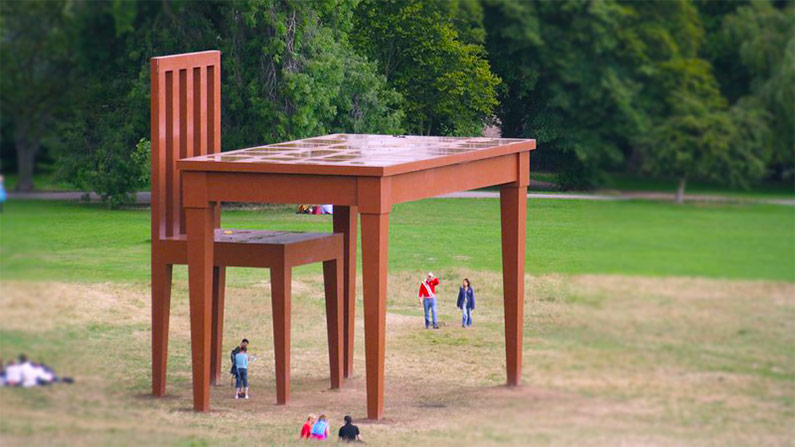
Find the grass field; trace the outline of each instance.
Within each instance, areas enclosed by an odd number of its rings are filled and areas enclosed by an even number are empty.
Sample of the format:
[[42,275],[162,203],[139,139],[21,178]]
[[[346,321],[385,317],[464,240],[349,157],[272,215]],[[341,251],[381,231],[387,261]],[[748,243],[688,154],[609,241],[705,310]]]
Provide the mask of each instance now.
[[[665,276],[694,276],[795,281],[795,207],[744,205],[729,206],[701,205],[678,206],[666,203],[530,200],[528,206],[528,271],[534,274],[561,273],[573,274],[596,273]],[[113,212],[101,207],[70,203],[12,202],[0,217],[0,278],[88,281],[145,281],[149,273],[149,213],[147,207]],[[435,199],[395,206],[390,219],[390,270],[420,272],[454,266],[475,270],[499,271],[500,267],[499,201],[490,199]],[[330,216],[295,215],[292,207],[276,207],[257,211],[235,210],[224,211],[223,225],[227,227],[329,231]],[[261,278],[261,272],[254,271],[249,280]]]
[[[386,419],[377,423],[358,421],[364,437],[372,445],[789,445],[795,432],[795,209],[775,206],[682,206],[643,202],[600,203],[533,199],[528,207],[529,253],[526,292],[523,387],[505,389],[497,200],[427,200],[394,208],[390,224],[390,269],[387,324]],[[360,282],[357,317],[355,377],[340,391],[329,391],[320,267],[302,268],[293,285],[293,401],[286,407],[276,407],[268,273],[259,270],[231,269],[228,278],[225,349],[229,351],[241,336],[247,336],[260,360],[252,366],[252,400],[235,402],[228,386],[213,387],[213,412],[195,415],[191,409],[188,308],[184,267],[177,270],[173,300],[168,396],[162,400],[149,397],[148,209],[112,211],[88,205],[11,201],[0,218],[0,359],[24,352],[77,379],[77,383],[44,389],[0,389],[0,445],[175,445],[294,445],[302,419],[310,412],[329,414],[335,432],[343,415],[365,417],[364,349]],[[277,208],[225,211],[224,225],[243,228],[328,229],[328,217],[295,215],[290,208]],[[430,268],[446,280],[440,289],[441,331],[424,331],[413,293],[418,276]],[[471,277],[479,301],[473,329],[461,330],[451,281]]]

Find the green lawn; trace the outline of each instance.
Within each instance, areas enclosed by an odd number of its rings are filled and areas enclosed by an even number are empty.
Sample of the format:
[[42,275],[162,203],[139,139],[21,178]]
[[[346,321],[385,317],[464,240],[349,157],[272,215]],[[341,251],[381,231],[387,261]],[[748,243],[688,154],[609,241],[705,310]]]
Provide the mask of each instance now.
[[[50,172],[43,172],[34,174],[34,184],[36,191],[71,191],[75,190],[74,186],[64,181],[56,179],[56,176]],[[4,178],[4,185],[7,191],[14,191],[18,181],[18,176],[15,172],[10,174],[3,174]]]
[[[604,202],[545,200],[531,200],[528,205],[528,268],[530,273],[596,273],[665,276],[694,276],[795,281],[795,207],[747,205],[677,205],[651,202]],[[111,211],[96,205],[59,202],[10,201],[0,217],[0,279],[45,279],[79,281],[144,281],[148,279],[149,239],[149,210],[145,208]],[[390,270],[394,272],[434,270],[440,271],[453,267],[472,270],[500,271],[499,201],[494,199],[432,199],[395,206],[390,221]],[[290,206],[255,210],[232,209],[224,212],[223,224],[227,227],[327,231],[330,227],[330,216],[295,215]],[[243,277],[256,278],[261,272],[244,270]]]
[[[749,189],[733,188],[724,185],[703,181],[694,180],[687,183],[686,194],[716,195],[743,198],[795,198],[795,185],[792,181],[786,182],[778,182],[768,181],[753,185]],[[598,186],[604,189],[614,189],[624,191],[661,192],[674,193],[678,184],[678,179],[662,179],[623,173],[612,173],[607,175],[603,185]]]

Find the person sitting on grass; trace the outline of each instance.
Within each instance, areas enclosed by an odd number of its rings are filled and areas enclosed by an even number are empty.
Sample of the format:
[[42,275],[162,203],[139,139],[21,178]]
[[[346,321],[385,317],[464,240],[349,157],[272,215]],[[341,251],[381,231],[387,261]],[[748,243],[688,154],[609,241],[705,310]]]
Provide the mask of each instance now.
[[313,414],[309,414],[303,426],[302,426],[300,438],[303,439],[310,439],[312,434],[312,429],[316,419],[316,416]]
[[340,429],[338,434],[340,442],[357,442],[364,443],[361,437],[360,432],[358,427],[352,424],[352,420],[351,416],[347,415],[344,418],[345,424]]
[[312,438],[319,440],[324,440],[328,439],[329,433],[329,423],[325,415],[321,415],[315,423],[312,428]]
[[240,351],[235,356],[235,364],[237,371],[236,390],[235,399],[243,398],[248,399],[249,397],[248,391],[249,391],[248,375],[247,371],[248,367],[248,361],[247,346],[241,346]]
[[424,309],[424,315],[425,329],[428,329],[431,323],[429,316],[429,312],[432,312],[432,321],[434,329],[438,329],[437,303],[435,291],[435,287],[439,284],[439,279],[434,276],[433,273],[429,272],[425,281],[421,282],[418,294],[418,298]]
[[231,357],[231,366],[230,373],[232,376],[232,385],[235,386],[237,379],[237,371],[235,357],[241,350],[243,347],[247,347],[249,341],[245,338],[241,341],[240,345],[235,347],[231,352],[230,359]]

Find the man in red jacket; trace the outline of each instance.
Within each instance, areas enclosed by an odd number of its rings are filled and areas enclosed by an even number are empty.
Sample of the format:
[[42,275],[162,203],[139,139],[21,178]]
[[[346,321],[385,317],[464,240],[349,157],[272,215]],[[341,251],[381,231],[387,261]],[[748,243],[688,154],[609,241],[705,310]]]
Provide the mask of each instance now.
[[434,276],[433,273],[429,272],[425,281],[421,282],[419,289],[418,296],[420,302],[423,306],[424,310],[425,324],[425,328],[429,329],[430,324],[429,315],[429,311],[432,311],[432,320],[434,329],[438,329],[437,312],[437,306],[435,288],[439,283],[439,279]]

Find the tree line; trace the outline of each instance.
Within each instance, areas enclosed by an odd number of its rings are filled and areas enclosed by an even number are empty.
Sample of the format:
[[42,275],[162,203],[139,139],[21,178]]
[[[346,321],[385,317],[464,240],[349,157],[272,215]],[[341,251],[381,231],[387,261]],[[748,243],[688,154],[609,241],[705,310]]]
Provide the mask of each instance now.
[[675,0],[642,2],[613,0],[342,0],[122,1],[57,0],[0,3],[0,138],[5,172],[15,162],[21,190],[31,190],[37,158],[53,159],[60,177],[83,191],[98,191],[112,206],[124,203],[136,189],[147,186],[149,166],[149,59],[153,56],[210,49],[222,50],[222,145],[225,150],[335,132],[438,135],[480,135],[486,125],[499,125],[504,137],[533,137],[540,143],[531,163],[557,173],[560,186],[583,189],[597,184],[605,170],[629,170],[677,180],[682,193],[688,179],[709,179],[743,188],[763,178],[792,179],[795,161],[795,4],[791,1],[721,1]]

